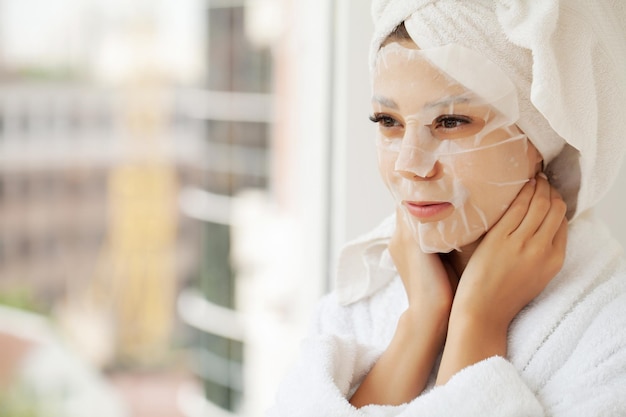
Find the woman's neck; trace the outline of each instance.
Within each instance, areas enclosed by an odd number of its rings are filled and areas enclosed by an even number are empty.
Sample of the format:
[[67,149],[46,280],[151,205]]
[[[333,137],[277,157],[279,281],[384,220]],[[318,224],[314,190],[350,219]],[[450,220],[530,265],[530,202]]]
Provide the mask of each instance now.
[[456,274],[459,279],[461,277],[468,263],[476,249],[482,240],[482,236],[481,238],[474,242],[463,247],[462,247],[460,251],[455,250],[449,253],[444,255],[444,260],[445,258]]

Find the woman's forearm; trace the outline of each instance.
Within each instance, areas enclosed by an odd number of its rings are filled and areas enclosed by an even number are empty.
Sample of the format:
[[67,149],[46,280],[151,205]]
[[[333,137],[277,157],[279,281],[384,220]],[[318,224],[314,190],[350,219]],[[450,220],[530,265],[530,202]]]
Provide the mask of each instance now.
[[444,351],[438,373],[436,384],[441,385],[447,383],[454,374],[467,367],[490,357],[497,356],[505,357],[507,353],[507,336],[508,326],[479,320],[473,317],[451,317]]
[[392,405],[398,405],[412,400],[422,392],[427,382],[435,360],[442,346],[446,334],[447,319],[432,319],[424,315],[418,315],[407,311],[401,316],[391,343],[374,366],[350,400],[351,404],[358,408],[369,404]]

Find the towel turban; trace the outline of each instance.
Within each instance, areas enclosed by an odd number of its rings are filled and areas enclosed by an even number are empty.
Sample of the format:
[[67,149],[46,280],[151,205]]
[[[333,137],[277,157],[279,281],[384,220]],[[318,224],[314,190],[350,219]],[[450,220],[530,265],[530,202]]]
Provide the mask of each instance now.
[[374,66],[382,42],[403,21],[413,41],[422,49],[456,43],[478,51],[505,71],[518,89],[520,116],[518,124],[543,156],[550,182],[560,191],[568,206],[569,219],[593,207],[611,187],[618,173],[626,147],[626,9],[621,0],[440,0],[373,0],[372,7],[374,30],[370,53],[370,66]]

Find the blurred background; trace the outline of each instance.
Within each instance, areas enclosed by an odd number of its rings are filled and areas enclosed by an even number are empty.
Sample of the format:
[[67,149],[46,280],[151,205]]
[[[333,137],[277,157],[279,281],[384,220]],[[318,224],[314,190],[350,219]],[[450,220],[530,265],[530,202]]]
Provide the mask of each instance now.
[[[367,48],[370,26],[367,7],[353,15],[349,3],[313,0],[0,0],[0,417],[260,416],[271,402],[278,383],[295,355],[316,299],[330,288],[334,254],[338,244],[377,223],[388,208],[356,207],[349,217],[343,203],[351,193],[385,193],[376,176],[368,122]],[[369,161],[355,191],[345,191],[345,170],[364,152]],[[358,113],[357,149],[350,150],[337,136],[350,127],[354,111]],[[351,31],[360,31],[351,63]],[[354,93],[359,97],[359,110],[345,105]],[[340,77],[356,80],[348,90]],[[339,213],[353,220],[345,225]]]
[[[262,416],[286,370],[294,359],[316,299],[332,287],[333,263],[340,245],[372,227],[392,210],[392,204],[377,175],[369,115],[368,46],[370,33],[369,4],[347,0],[0,0],[0,417],[97,417]],[[626,225],[617,217],[624,205],[618,191],[599,209],[623,241]]]

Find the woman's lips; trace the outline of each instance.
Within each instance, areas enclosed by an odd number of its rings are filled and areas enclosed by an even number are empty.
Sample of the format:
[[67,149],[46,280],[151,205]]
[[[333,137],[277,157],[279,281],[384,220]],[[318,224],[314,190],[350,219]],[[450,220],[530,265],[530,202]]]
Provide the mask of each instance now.
[[449,214],[449,210],[453,209],[453,205],[448,202],[417,202],[403,201],[403,205],[406,207],[410,214],[423,221],[436,221],[445,217]]

